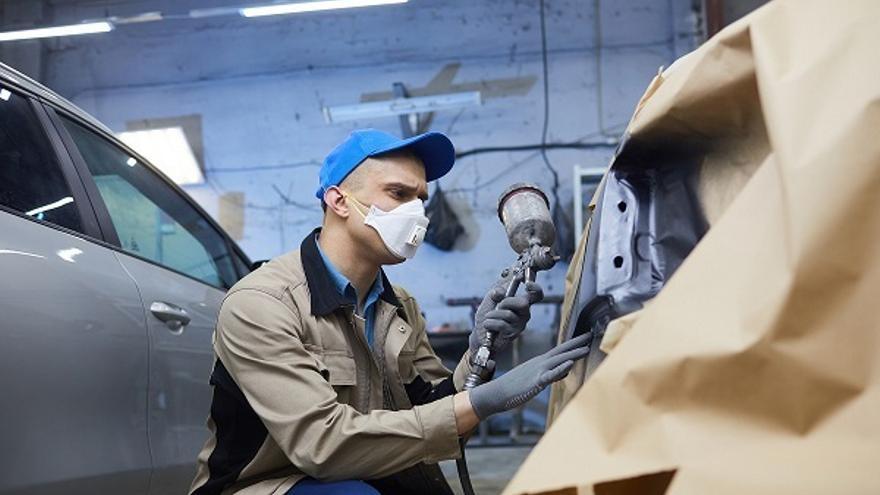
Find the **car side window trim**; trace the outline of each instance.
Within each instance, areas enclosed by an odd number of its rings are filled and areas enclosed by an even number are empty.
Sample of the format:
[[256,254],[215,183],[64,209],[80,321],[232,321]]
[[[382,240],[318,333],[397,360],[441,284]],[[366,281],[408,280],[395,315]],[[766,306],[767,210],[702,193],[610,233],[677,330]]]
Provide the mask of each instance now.
[[229,252],[233,257],[238,259],[244,266],[240,268],[237,263],[233,263],[239,279],[250,273],[249,268],[252,264],[249,258],[241,250],[230,237],[224,236],[226,240],[227,248]]
[[[226,291],[225,287],[214,285],[199,278],[123,248],[116,229],[106,204],[88,167],[73,138],[61,120],[62,116],[94,133],[134,157],[145,166],[160,180],[200,215],[223,240],[224,245],[231,256],[238,256],[249,262],[249,259],[208,214],[175,184],[170,182],[161,174],[157,172],[149,162],[122,143],[108,137],[105,132],[83,121],[75,115],[50,105],[46,105],[47,113],[69,151],[77,170],[93,202],[98,221],[105,236],[104,240],[109,247],[123,254],[146,262],[174,273],[181,275],[210,287]],[[238,279],[247,274],[241,273],[235,268]]]
[[93,212],[79,180],[71,168],[69,157],[63,149],[58,147],[57,135],[47,121],[37,98],[30,91],[3,79],[0,83],[0,87],[10,92],[4,100],[11,101],[10,97],[14,98],[19,108],[17,112],[26,111],[28,123],[38,140],[39,152],[44,154],[42,160],[50,163],[43,164],[59,175],[51,179],[63,187],[63,192],[71,199],[70,203],[76,212],[76,226],[60,223],[34,215],[12,205],[0,203],[0,211],[27,220],[63,233],[86,239],[96,239],[99,234]]
[[[209,222],[212,227],[220,233],[230,247],[230,252],[234,252],[250,266],[251,260],[229,236],[225,231],[199,204],[195,202],[176,184],[170,181],[156,169],[149,161],[113,136],[107,136],[106,132],[97,128],[73,114],[46,102],[46,110],[64,142],[72,145],[75,152],[71,154],[79,172],[86,184],[91,183],[91,187],[87,187],[90,196],[98,195],[97,203],[102,207],[96,206],[96,212],[100,223],[107,222],[114,234],[114,245],[121,246],[112,224],[109,212],[101,199],[87,166],[66,129],[60,120],[60,116],[67,118],[105,138],[134,157],[142,164],[148,168],[160,179],[186,201],[193,208]],[[103,209],[103,213],[99,210]]]
[[72,137],[62,123],[55,109],[46,105],[45,110],[69,155],[76,171],[90,199],[98,225],[102,234],[102,240],[115,247],[122,247],[116,230],[112,223],[109,212],[102,198],[82,156]]
[[53,154],[57,161],[79,213],[84,235],[98,239],[103,239],[102,231],[95,212],[93,204],[80,175],[77,171],[68,149],[64,144],[61,137],[41,102],[27,95],[31,108],[36,116],[49,143]]

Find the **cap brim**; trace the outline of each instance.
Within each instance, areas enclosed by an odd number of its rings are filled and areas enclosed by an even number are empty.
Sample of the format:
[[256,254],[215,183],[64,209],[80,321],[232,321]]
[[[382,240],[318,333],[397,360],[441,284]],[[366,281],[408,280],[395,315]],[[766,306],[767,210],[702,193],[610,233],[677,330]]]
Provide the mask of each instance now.
[[406,149],[412,151],[422,162],[425,168],[427,182],[429,182],[440,178],[449,172],[455,163],[455,150],[453,144],[444,134],[436,132],[429,132],[400,141],[393,146],[371,152],[369,156],[379,155],[393,151]]

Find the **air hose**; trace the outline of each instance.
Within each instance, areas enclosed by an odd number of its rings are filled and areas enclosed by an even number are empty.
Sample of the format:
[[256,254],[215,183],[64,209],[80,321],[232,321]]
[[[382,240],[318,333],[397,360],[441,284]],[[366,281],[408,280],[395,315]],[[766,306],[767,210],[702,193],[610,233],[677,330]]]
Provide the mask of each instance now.
[[465,453],[466,438],[460,438],[459,441],[461,453],[460,458],[456,460],[456,464],[459,478],[462,489],[463,495],[475,495],[470,479]]

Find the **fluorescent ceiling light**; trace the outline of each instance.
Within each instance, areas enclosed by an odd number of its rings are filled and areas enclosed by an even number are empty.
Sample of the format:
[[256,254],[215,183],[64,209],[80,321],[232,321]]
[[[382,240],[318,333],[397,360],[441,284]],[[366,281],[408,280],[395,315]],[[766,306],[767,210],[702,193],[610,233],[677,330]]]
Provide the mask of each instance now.
[[113,30],[113,25],[109,22],[103,20],[98,22],[94,22],[69,25],[4,32],[0,32],[0,42],[17,40],[32,39],[67,36],[91,34],[108,32]]
[[277,4],[244,8],[240,9],[240,14],[246,17],[255,17],[309,12],[372,6],[406,3],[409,0],[319,0],[317,1]]
[[123,24],[133,24],[138,23],[162,21],[164,18],[161,12],[155,11],[153,12],[148,12],[126,17],[121,17],[115,16],[108,18],[114,25]]
[[[147,159],[156,167],[172,180],[179,185],[199,184],[204,182],[204,175],[181,127],[177,127],[154,129],[124,132],[117,134],[117,137]],[[132,166],[133,159],[129,158],[126,162],[127,166]]]
[[325,118],[328,122],[336,122],[395,116],[418,113],[425,113],[470,106],[477,106],[482,104],[481,95],[479,91],[426,96],[422,97],[402,98],[392,100],[359,104],[328,107],[323,108]]
[[204,8],[189,10],[189,18],[204,18],[227,15],[236,15],[240,14],[241,9],[236,7],[216,7],[212,8]]

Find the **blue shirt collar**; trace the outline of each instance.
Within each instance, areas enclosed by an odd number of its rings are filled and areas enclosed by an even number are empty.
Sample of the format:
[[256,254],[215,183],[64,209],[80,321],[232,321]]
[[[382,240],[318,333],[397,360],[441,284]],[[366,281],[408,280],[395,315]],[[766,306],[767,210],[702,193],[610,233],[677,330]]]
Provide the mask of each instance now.
[[[358,300],[355,288],[351,284],[349,280],[340,272],[324,253],[321,248],[316,236],[315,241],[317,249],[338,292],[345,297],[350,298],[357,305]],[[384,290],[384,286],[380,270],[365,299],[364,306],[364,313],[377,301]]]

